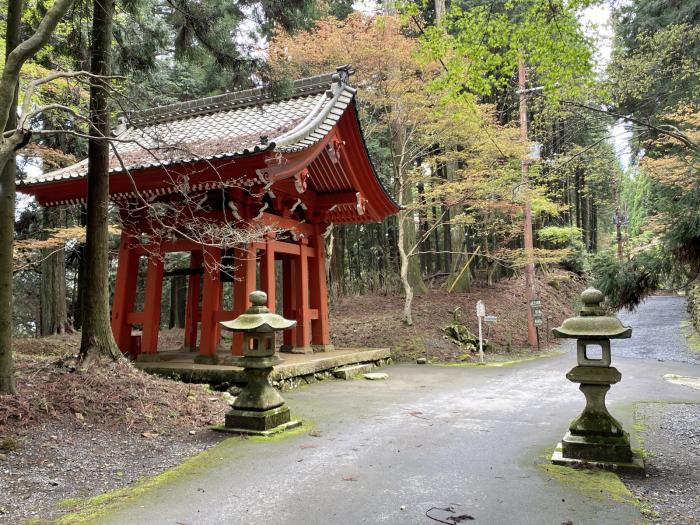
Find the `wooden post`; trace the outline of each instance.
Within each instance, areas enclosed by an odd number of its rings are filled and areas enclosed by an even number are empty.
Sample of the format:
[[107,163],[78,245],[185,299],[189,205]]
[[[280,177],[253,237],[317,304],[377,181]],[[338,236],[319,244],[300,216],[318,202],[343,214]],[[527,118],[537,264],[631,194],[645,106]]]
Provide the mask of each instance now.
[[195,363],[216,364],[218,360],[216,352],[220,330],[216,317],[221,305],[222,287],[220,276],[221,248],[205,246],[203,250],[203,262],[204,266],[200,339],[199,355],[195,358]]
[[158,253],[148,257],[148,262],[144,303],[142,336],[141,347],[142,353],[139,358],[142,359],[148,359],[149,354],[151,358],[156,356],[160,323],[164,263],[162,254]]
[[[251,244],[242,247],[244,248],[235,248],[234,293],[233,301],[234,305],[234,314],[236,317],[243,314],[250,305],[249,294],[255,290],[256,282],[256,248]],[[234,355],[242,355],[243,334],[235,331],[232,335],[231,353]]]
[[311,340],[311,344],[314,349],[325,351],[332,350],[329,328],[328,296],[325,263],[325,253],[324,239],[322,234],[321,227],[317,225],[313,240],[313,264],[310,270],[310,280],[311,308],[316,310],[317,314],[316,319],[311,320],[311,327],[312,331]]
[[[288,319],[296,319],[296,297],[297,299],[296,289],[299,283],[296,282],[295,261],[293,256],[285,254],[282,260],[283,280],[283,316]],[[295,344],[296,336],[296,327],[283,332],[283,344],[280,351],[291,352]]]
[[[528,301],[527,310],[527,333],[529,346],[534,347],[538,342],[531,302],[536,298],[535,285],[535,274],[531,201],[529,182],[529,161],[527,157],[521,162],[523,202],[524,232],[524,249],[526,258],[525,271],[526,292]],[[526,88],[526,74],[524,61],[520,59],[518,65],[520,136],[521,141],[526,145],[528,144],[527,97]]]
[[128,321],[128,314],[133,311],[137,285],[139,256],[132,251],[132,236],[122,230],[118,259],[118,264],[113,301],[111,320],[112,330],[116,341],[122,353],[127,354],[131,348],[131,326]]
[[301,248],[300,252],[296,278],[298,285],[297,289],[296,312],[297,316],[296,343],[295,353],[312,353],[310,327],[309,280],[309,269],[307,249],[308,238],[302,237],[299,242]]
[[276,306],[276,289],[275,266],[275,254],[272,241],[267,239],[265,243],[265,252],[261,260],[261,266],[260,270],[261,278],[261,289],[267,293],[268,300],[267,306],[271,312],[275,312]]
[[[197,350],[197,343],[198,323],[200,319],[199,300],[201,285],[201,275],[197,274],[190,275],[187,290],[187,299],[185,321],[184,350],[193,352]],[[202,260],[203,256],[201,251],[192,251],[190,258],[190,268],[200,268],[202,265]]]

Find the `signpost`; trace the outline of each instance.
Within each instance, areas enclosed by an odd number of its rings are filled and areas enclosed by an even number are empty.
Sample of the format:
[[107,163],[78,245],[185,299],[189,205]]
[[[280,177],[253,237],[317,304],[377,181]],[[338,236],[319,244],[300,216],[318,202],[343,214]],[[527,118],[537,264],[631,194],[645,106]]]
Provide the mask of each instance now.
[[483,346],[482,327],[482,322],[486,314],[485,305],[483,301],[479,300],[476,305],[476,311],[478,319],[479,333],[479,353],[480,363],[484,362]]
[[541,302],[539,299],[535,299],[530,302],[530,306],[532,310],[533,318],[536,331],[537,339],[537,343],[538,353],[540,350],[540,346],[539,327],[542,326],[542,319]]

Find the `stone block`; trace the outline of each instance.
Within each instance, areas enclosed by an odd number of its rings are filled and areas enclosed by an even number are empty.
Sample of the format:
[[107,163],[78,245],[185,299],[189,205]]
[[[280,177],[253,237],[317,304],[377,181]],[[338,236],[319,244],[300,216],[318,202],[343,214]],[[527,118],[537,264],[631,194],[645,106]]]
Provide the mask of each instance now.
[[342,367],[337,369],[333,371],[333,375],[337,378],[347,380],[351,379],[356,376],[362,374],[369,373],[374,369],[374,365],[371,363],[367,363],[365,364],[360,364]]
[[629,474],[642,475],[645,473],[645,467],[643,459],[637,455],[633,455],[629,462],[603,461],[585,460],[566,457],[563,454],[562,443],[559,443],[552,454],[551,461],[554,464],[579,468],[596,468]]
[[384,380],[389,378],[388,374],[379,372],[375,372],[373,373],[367,373],[363,374],[363,378],[370,380]]
[[225,417],[225,426],[227,430],[236,431],[240,431],[244,433],[248,430],[255,431],[268,431],[275,428],[290,422],[291,418],[289,408],[285,405],[273,409],[259,412],[234,409],[227,413]]
[[585,436],[572,434],[571,432],[567,432],[562,441],[562,456],[566,458],[590,461],[627,463],[632,460],[633,454],[630,445],[628,436],[626,432],[621,436],[614,437],[589,435]]

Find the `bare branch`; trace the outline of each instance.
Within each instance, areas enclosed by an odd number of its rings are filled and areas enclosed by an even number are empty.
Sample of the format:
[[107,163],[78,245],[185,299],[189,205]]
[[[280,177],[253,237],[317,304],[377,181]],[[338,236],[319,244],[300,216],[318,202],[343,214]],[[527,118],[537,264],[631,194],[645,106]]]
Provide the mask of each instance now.
[[572,101],[565,101],[564,103],[571,106],[577,107],[633,123],[658,132],[664,135],[674,138],[696,152],[700,150],[700,144],[692,140],[684,133],[674,126],[665,124],[655,125],[632,116],[620,114],[606,109],[603,109]]
[[16,47],[8,56],[0,80],[0,123],[5,129],[14,101],[14,97],[18,82],[21,69],[25,62],[36,54],[48,41],[55,28],[72,4],[74,0],[56,0],[52,7],[47,11],[33,35]]

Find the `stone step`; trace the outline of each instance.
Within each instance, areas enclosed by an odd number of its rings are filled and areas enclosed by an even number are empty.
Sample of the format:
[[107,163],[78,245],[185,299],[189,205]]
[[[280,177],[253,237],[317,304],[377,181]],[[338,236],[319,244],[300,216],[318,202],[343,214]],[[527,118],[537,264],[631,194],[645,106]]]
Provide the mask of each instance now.
[[333,375],[337,378],[346,380],[351,379],[356,376],[362,374],[370,372],[374,369],[374,364],[370,363],[362,363],[364,364],[359,364],[341,367],[334,370]]

